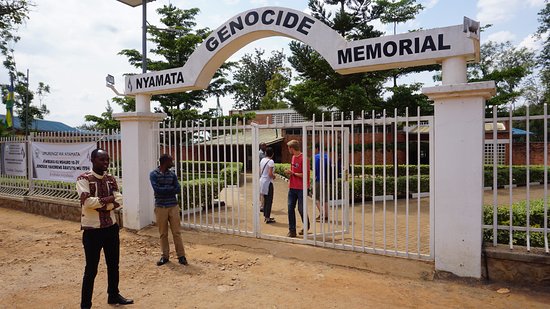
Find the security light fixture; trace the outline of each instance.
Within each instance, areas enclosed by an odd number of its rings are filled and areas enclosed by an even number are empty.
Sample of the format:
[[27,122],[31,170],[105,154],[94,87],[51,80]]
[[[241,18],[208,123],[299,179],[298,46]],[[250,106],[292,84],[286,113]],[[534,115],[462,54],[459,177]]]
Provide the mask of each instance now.
[[[136,7],[140,5],[145,1],[143,0],[116,0],[132,7]],[[152,2],[155,0],[147,0],[147,2]]]
[[106,82],[107,86],[113,85],[112,86],[116,85],[115,84],[115,81],[114,76],[113,76],[109,74],[106,77]]

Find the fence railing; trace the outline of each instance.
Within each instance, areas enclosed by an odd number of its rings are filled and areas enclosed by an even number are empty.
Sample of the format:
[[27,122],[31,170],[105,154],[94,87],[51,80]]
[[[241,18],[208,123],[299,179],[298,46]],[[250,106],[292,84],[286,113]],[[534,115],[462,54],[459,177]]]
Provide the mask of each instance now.
[[[30,150],[33,142],[57,144],[88,143],[96,143],[97,147],[105,149],[108,152],[111,159],[109,170],[120,182],[122,180],[121,159],[121,143],[120,132],[117,130],[108,130],[106,131],[86,131],[64,132],[47,132],[31,133],[28,137],[22,136],[16,136],[0,137],[0,195],[21,196],[37,196],[73,200],[77,200],[78,196],[76,192],[75,181],[58,181],[37,179],[33,172],[33,155]],[[17,151],[23,151],[24,153],[16,153],[16,157],[8,155],[10,147],[17,147]],[[10,160],[25,160],[24,164],[26,168],[16,168],[21,166],[20,162],[10,162]]]
[[542,114],[531,115],[529,106],[525,106],[525,116],[514,116],[512,108],[505,117],[497,115],[496,106],[493,110],[493,116],[486,119],[485,155],[486,165],[485,178],[486,190],[492,190],[491,198],[485,200],[484,213],[484,240],[490,242],[495,246],[502,244],[508,245],[510,249],[524,248],[528,251],[534,250],[549,253],[548,234],[549,219],[548,214],[548,119],[547,106],[544,105]]
[[[407,109],[401,116],[389,116],[384,112],[363,113],[359,115],[336,113],[326,118],[310,121],[270,123],[245,125],[241,120],[209,121],[199,123],[160,123],[157,129],[158,157],[162,153],[170,153],[177,163],[176,170],[181,183],[182,224],[186,227],[286,241],[299,241],[318,246],[422,259],[433,259],[433,212],[430,193],[430,158],[433,158],[431,116],[419,116],[419,109],[410,114]],[[258,176],[260,172],[258,153],[258,145],[263,142],[275,149],[277,175],[284,176],[291,160],[286,143],[292,139],[298,139],[302,144],[305,162],[311,162],[311,188],[304,196],[304,212],[309,221],[309,232],[294,239],[285,237],[289,228],[287,201],[288,184],[278,179],[275,185],[275,200],[273,204],[277,225],[265,225],[260,209]],[[314,159],[316,143],[320,145],[322,156],[326,155],[331,158],[330,172],[321,173],[321,180],[326,186],[315,186],[316,169]],[[236,181],[228,181],[230,173],[221,172],[236,163],[240,164]],[[328,209],[315,207],[318,199]],[[297,227],[307,225],[305,218]],[[397,109],[389,114],[397,115]]]

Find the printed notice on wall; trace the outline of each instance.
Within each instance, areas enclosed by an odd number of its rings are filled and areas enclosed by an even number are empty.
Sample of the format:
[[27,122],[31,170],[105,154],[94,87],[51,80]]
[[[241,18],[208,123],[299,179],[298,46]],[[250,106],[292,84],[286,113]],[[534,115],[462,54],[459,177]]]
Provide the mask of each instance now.
[[27,168],[26,143],[16,142],[7,142],[2,144],[2,174],[12,176],[18,176],[27,177]]
[[84,172],[90,170],[91,166],[90,156],[92,151],[96,148],[96,143],[57,144],[34,142],[32,145],[33,178],[41,180],[53,180],[71,182],[75,182],[77,177]]

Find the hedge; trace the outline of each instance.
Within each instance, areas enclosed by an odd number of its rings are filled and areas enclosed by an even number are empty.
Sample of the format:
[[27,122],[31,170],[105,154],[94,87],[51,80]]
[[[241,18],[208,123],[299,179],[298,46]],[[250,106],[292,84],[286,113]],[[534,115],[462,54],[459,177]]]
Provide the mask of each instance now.
[[[372,175],[373,167],[375,172],[375,176],[383,176],[384,165],[364,165],[364,171],[365,175]],[[286,163],[276,163],[275,166],[275,172],[279,174],[284,175],[284,171],[290,168],[290,164]],[[354,175],[359,176],[363,174],[363,165],[352,165]],[[398,176],[405,176],[407,169],[407,165],[398,165]],[[408,165],[409,173],[410,176],[417,175],[418,165]],[[429,175],[429,165],[420,165],[420,175]],[[394,170],[393,165],[386,165],[386,176],[394,176]]]
[[[180,196],[181,202],[180,204],[183,209],[186,209],[194,207],[200,207],[204,206],[211,205],[213,199],[219,199],[218,185],[220,189],[224,189],[223,179],[219,181],[217,178],[207,178],[205,179],[201,179],[185,181],[180,181],[182,189],[182,193]],[[189,204],[188,201],[188,195],[189,197]],[[189,189],[189,195],[187,194]]]
[[[513,184],[520,185],[527,185],[527,166],[512,166]],[[509,185],[509,166],[502,165],[497,167],[497,186],[501,187],[505,185]],[[530,176],[529,182],[537,182],[544,183],[544,166],[537,165],[535,166],[530,166],[529,169]],[[493,165],[485,165],[484,170],[484,185],[487,187],[492,187],[493,183]],[[550,177],[550,168],[548,174]]]
[[[410,176],[417,175],[418,167],[417,165],[398,165],[398,176],[406,176],[407,170],[407,166],[408,168]],[[383,176],[384,165],[364,165],[364,173],[367,175],[371,175],[374,167],[375,176]],[[355,175],[361,175],[363,172],[363,165],[354,165],[352,166]],[[420,175],[429,175],[429,165],[420,165]],[[386,165],[386,176],[394,176],[394,165]]]
[[[530,226],[534,228],[544,228],[544,199],[530,201]],[[528,226],[526,222],[527,214],[526,201],[521,201],[516,203],[512,204],[512,222],[513,226],[522,227]],[[497,207],[497,219],[498,225],[503,225],[507,226],[510,224],[509,211],[509,207],[506,205]],[[544,236],[542,232],[530,232],[530,245],[534,247],[544,247]],[[513,245],[527,246],[526,232],[520,231],[513,231]],[[493,225],[493,205],[484,205],[483,210],[483,219],[485,225]],[[497,230],[497,243],[504,244],[509,244],[509,230]],[[493,229],[485,229],[483,233],[484,242],[493,242]],[[550,226],[550,216],[547,217],[547,226]]]
[[180,161],[180,170],[183,174],[178,176],[183,180],[192,180],[195,178],[203,177],[209,173],[207,178],[220,178],[220,181],[226,181],[228,185],[234,185],[238,184],[238,180],[241,173],[243,172],[244,164],[239,162],[223,162],[201,161]]

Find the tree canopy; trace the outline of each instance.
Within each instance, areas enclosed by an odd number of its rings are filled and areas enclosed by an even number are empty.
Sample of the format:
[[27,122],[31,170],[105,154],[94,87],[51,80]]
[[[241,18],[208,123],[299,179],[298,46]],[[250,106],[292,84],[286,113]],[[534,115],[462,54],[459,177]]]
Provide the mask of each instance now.
[[290,82],[290,70],[284,67],[285,55],[280,51],[273,51],[270,57],[264,57],[265,51],[256,48],[254,55],[250,54],[245,54],[239,62],[236,71],[233,75],[234,82],[234,107],[243,110],[248,110],[271,109],[286,106],[283,100],[283,94]]
[[[335,72],[324,58],[307,45],[297,42],[290,42],[291,55],[289,61],[298,74],[298,83],[290,87],[287,97],[291,103],[292,107],[304,116],[310,119],[314,113],[318,116],[325,111],[336,111],[349,112],[354,111],[357,115],[363,110],[367,111],[374,110],[378,113],[388,105],[398,104],[397,97],[405,100],[399,105],[401,109],[406,106],[428,106],[426,97],[414,91],[420,90],[418,85],[384,88],[384,82],[399,72],[395,70],[341,75]],[[370,0],[310,0],[308,4],[313,16],[329,26],[349,41],[378,37],[384,34],[374,28],[373,21],[379,21],[389,23],[396,23],[405,21],[412,18],[422,8],[413,1],[400,1],[394,2]],[[326,5],[337,5],[338,8],[334,14],[326,10]],[[384,97],[385,90],[392,93],[387,103]],[[412,95],[408,98],[407,93]]]

